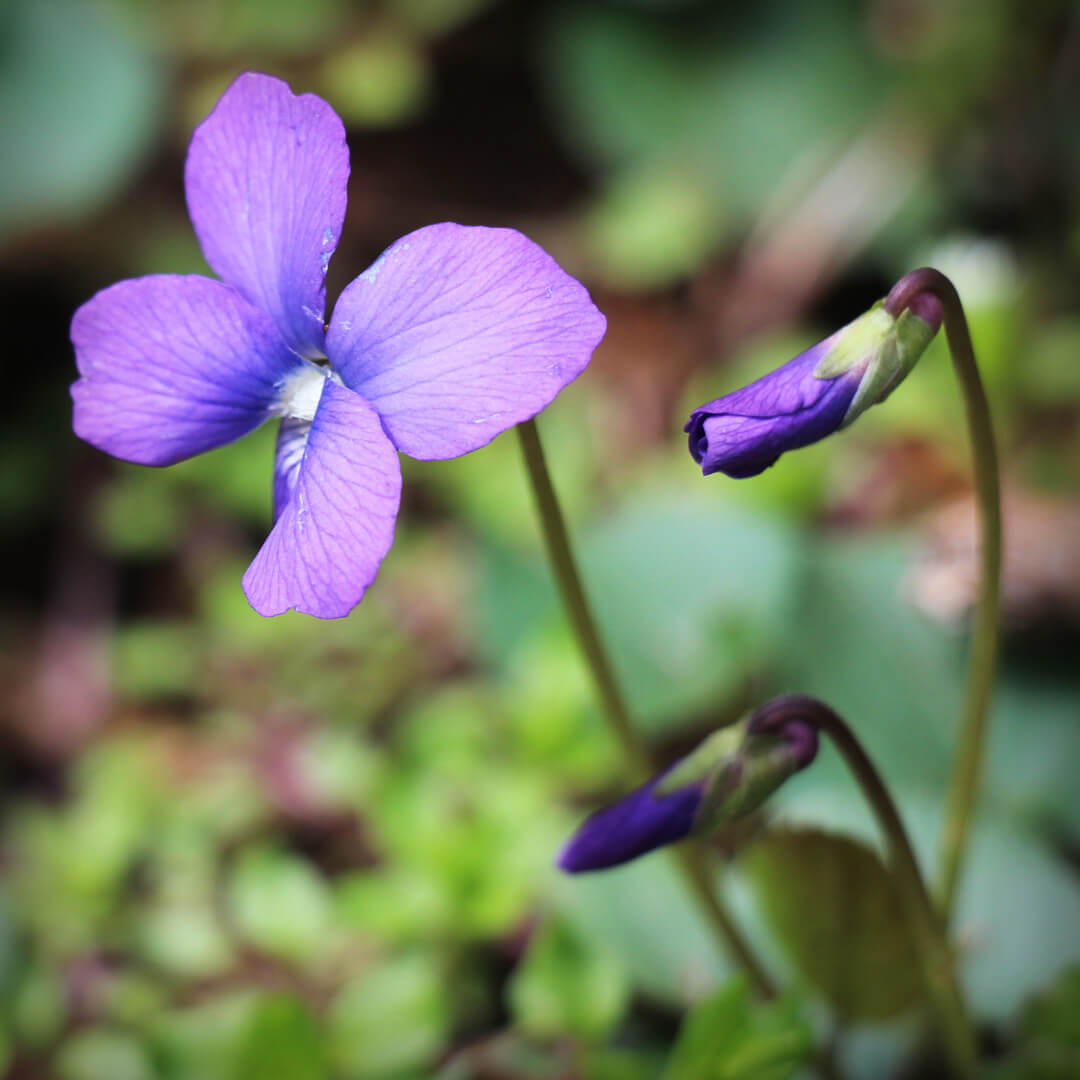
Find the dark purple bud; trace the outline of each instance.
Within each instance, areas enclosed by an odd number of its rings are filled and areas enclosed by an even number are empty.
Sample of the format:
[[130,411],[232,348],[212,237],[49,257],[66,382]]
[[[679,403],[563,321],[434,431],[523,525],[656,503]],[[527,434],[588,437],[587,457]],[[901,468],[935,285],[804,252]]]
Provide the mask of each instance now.
[[756,811],[783,782],[814,760],[817,748],[816,728],[797,719],[757,730],[745,721],[719,728],[682,759],[616,803],[592,814],[580,827],[558,858],[558,866],[570,873],[598,870],[624,863],[661,846],[681,840],[692,833],[707,832]]
[[557,865],[566,872],[573,873],[603,869],[626,862],[658,847],[683,839],[691,832],[706,786],[706,780],[702,779],[665,794],[656,794],[656,786],[677,766],[672,766],[618,802],[594,812],[579,828],[558,857]]
[[894,317],[879,304],[844,328],[757,381],[694,410],[685,426],[691,454],[707,476],[720,471],[736,479],[757,475],[773,464],[782,453],[814,443],[852,422],[864,409],[884,399],[909,371],[935,335],[941,321],[940,305],[933,298]]
[[778,369],[747,386],[694,410],[685,428],[689,436],[689,451],[707,476],[718,471],[738,479],[757,475],[773,464],[783,452],[805,446],[839,429],[859,388],[862,372],[857,370],[831,379],[819,379],[813,374],[833,343],[831,338],[817,344]]

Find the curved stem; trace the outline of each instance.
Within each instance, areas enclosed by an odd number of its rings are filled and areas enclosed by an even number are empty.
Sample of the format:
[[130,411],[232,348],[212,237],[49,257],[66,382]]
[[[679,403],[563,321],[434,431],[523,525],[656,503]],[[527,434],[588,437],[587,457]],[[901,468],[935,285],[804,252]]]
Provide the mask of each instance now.
[[971,637],[964,716],[947,798],[941,859],[940,906],[946,926],[952,913],[980,777],[988,719],[988,712],[998,653],[1002,543],[999,472],[990,410],[979,373],[964,311],[956,289],[946,277],[932,268],[922,268],[903,277],[886,298],[885,309],[897,316],[920,294],[931,294],[940,300],[949,351],[963,394],[973,458],[981,537],[980,574]]
[[[633,725],[586,597],[570,545],[565,523],[551,481],[535,421],[528,420],[517,427],[524,458],[539,513],[546,546],[564,607],[596,687],[605,719],[620,745],[630,767],[634,782],[643,782],[654,772],[647,747]],[[777,993],[772,980],[735,923],[730,913],[711,885],[701,849],[692,845],[684,845],[677,849],[676,858],[690,887],[708,918],[724,948],[744,968],[762,997],[771,998]]]
[[811,724],[831,739],[858,783],[886,839],[892,872],[906,916],[917,946],[929,997],[937,1015],[939,1029],[955,1075],[965,1077],[973,1075],[977,1058],[977,1042],[956,981],[951,951],[945,936],[945,929],[934,908],[896,805],[873,763],[846,722],[824,703],[800,694],[772,700],[757,710],[750,722],[752,732],[779,731],[786,723],[803,722]]

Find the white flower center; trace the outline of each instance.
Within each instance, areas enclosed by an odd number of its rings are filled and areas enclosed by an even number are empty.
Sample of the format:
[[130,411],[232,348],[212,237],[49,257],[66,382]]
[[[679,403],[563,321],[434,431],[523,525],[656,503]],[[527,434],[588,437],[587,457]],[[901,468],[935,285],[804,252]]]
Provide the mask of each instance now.
[[327,378],[333,379],[341,385],[341,380],[329,366],[321,366],[308,362],[286,377],[280,386],[278,401],[279,410],[283,416],[309,422],[313,421]]

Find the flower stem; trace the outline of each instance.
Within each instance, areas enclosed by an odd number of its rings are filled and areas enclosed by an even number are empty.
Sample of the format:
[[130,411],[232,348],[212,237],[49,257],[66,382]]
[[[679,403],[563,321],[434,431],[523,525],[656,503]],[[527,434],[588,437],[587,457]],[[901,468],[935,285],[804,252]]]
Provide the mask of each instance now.
[[890,869],[918,951],[928,993],[954,1076],[967,1078],[974,1074],[977,1058],[976,1038],[956,980],[951,949],[947,941],[945,928],[930,899],[905,829],[894,802],[876,768],[847,723],[824,703],[798,694],[773,700],[757,710],[750,722],[751,731],[779,730],[786,722],[797,721],[810,723],[832,740],[859,785],[887,841]]
[[953,911],[980,777],[988,720],[988,713],[997,660],[999,636],[1002,535],[999,471],[991,417],[961,300],[949,279],[932,268],[921,268],[906,275],[894,287],[885,301],[885,309],[897,316],[920,294],[930,293],[940,301],[951,358],[963,394],[973,457],[981,536],[980,573],[971,637],[964,716],[948,791],[941,858],[940,907],[946,926]]
[[[564,607],[596,687],[604,716],[630,767],[635,783],[644,782],[654,771],[646,744],[634,727],[586,597],[571,548],[564,520],[549,474],[535,421],[530,419],[517,426],[525,463],[537,505],[547,550]],[[675,857],[690,887],[724,947],[744,969],[763,998],[775,997],[776,990],[771,978],[743,936],[723,902],[711,886],[701,847],[691,843],[678,846]]]

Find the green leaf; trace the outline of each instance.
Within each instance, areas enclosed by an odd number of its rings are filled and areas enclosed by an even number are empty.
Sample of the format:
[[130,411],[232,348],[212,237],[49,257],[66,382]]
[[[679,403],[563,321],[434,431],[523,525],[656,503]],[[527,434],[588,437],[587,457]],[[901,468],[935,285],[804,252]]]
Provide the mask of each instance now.
[[1071,1080],[1080,1074],[1080,966],[1065,971],[1054,985],[1024,1004],[1017,1027],[1017,1045],[1006,1062],[986,1072],[986,1080]]
[[730,962],[716,944],[714,931],[706,921],[668,853],[655,853],[626,865],[599,873],[560,877],[557,893],[560,909],[583,937],[611,951],[629,975],[636,989],[675,1007],[684,1007],[733,971]]
[[130,622],[115,631],[112,638],[113,687],[118,694],[135,699],[144,699],[168,695],[197,695],[204,689],[199,678],[201,647],[195,627],[179,620],[140,620]]
[[534,934],[523,962],[516,970],[509,986],[509,1004],[516,1023],[527,1034],[542,1038],[551,1038],[569,1034],[584,1040],[598,1040],[604,1037],[622,1017],[629,1000],[629,983],[625,970],[610,949],[580,933],[559,917],[552,917]]
[[277,956],[301,964],[321,957],[331,926],[331,902],[328,888],[322,878],[307,861],[271,847],[258,847],[245,850],[238,857],[229,877],[228,896],[234,919],[240,931],[251,943]]
[[720,235],[719,213],[707,184],[681,161],[674,161],[663,166],[624,170],[615,174],[587,214],[585,236],[599,273],[611,284],[628,290],[662,287],[685,277],[704,261]]
[[921,970],[913,961],[915,947],[889,875],[879,856],[861,843],[844,836],[811,829],[778,829],[769,831],[744,853],[741,864],[755,889],[764,918],[796,968],[825,998],[843,1021],[884,1020],[916,1005],[922,996]]
[[1020,1028],[1026,1040],[1043,1039],[1080,1051],[1080,965],[1071,967],[1061,974],[1054,985],[1027,1002],[1021,1013]]
[[679,17],[586,5],[565,5],[553,23],[545,55],[548,83],[566,129],[584,156],[607,167],[636,167],[655,161],[680,161],[691,169],[705,168],[715,204],[729,206],[739,215],[757,213],[762,201],[790,172],[792,163],[822,151],[863,123],[889,85],[888,71],[864,46],[860,26],[845,3],[836,0],[814,4],[699,5]]
[[308,1005],[298,998],[285,994],[265,996],[255,1008],[245,1035],[237,1048],[232,1068],[232,1080],[250,1080],[256,1076],[261,1080],[326,1080],[329,1075],[325,1043],[319,1026]]
[[603,633],[612,650],[627,698],[634,702],[635,713],[655,729],[675,715],[713,709],[739,694],[748,675],[759,668],[785,631],[799,563],[797,534],[778,521],[711,500],[699,503],[694,497],[649,497],[635,499],[618,514],[587,533],[581,560]]
[[198,1005],[173,1011],[160,1016],[150,1030],[154,1055],[166,1080],[236,1080],[233,1064],[249,1032],[260,1001],[260,994],[248,990],[219,992]]
[[147,148],[158,119],[163,65],[140,50],[104,6],[73,0],[15,0],[4,5],[0,17],[0,114],[6,119],[0,130],[0,237],[50,215],[75,214],[103,200],[124,180]]
[[56,1037],[62,1028],[67,1015],[67,1006],[64,983],[60,973],[52,967],[44,964],[34,964],[25,971],[16,987],[10,1008],[12,1025],[17,1040],[32,1047],[41,1047]]
[[154,1072],[147,1054],[139,1041],[130,1035],[106,1028],[92,1028],[73,1035],[62,1047],[56,1058],[56,1071],[61,1080],[102,1080],[105,1076],[111,1080],[154,1080]]
[[[828,702],[858,731],[859,737],[891,787],[898,784],[938,797],[946,782],[950,757],[950,739],[946,718],[960,715],[964,654],[960,638],[928,622],[903,596],[900,586],[911,551],[900,537],[834,542],[819,546],[793,605],[797,611],[786,626],[786,640],[777,654],[779,681]],[[828,753],[813,765],[813,780],[845,786],[851,782],[838,756]]]
[[695,1006],[685,1018],[664,1074],[664,1080],[787,1080],[809,1061],[813,1048],[813,1037],[795,999],[788,997],[765,1004],[753,1004],[746,981],[741,977],[732,980]]
[[380,1078],[392,1075],[397,1071],[426,1066],[438,1055],[450,1033],[450,1009],[439,965],[430,955],[415,953],[396,957],[372,969],[359,974],[345,985],[331,1004],[327,1018],[331,1056],[336,1068],[351,1078]]

